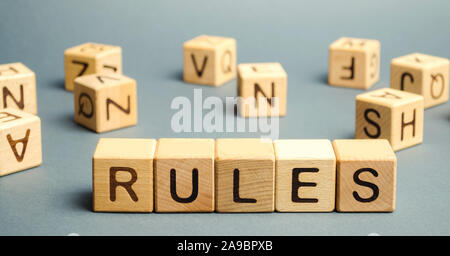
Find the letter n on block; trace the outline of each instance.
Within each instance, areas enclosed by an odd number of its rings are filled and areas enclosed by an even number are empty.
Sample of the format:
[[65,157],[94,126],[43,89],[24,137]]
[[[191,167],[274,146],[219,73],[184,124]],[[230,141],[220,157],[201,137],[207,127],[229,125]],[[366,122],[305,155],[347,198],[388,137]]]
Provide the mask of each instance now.
[[103,212],[153,212],[153,161],[156,144],[155,139],[124,139],[102,138],[98,143],[93,158],[93,210]]
[[334,140],[333,145],[337,162],[337,192],[336,205],[337,211],[344,212],[393,212],[395,208],[396,174],[396,156],[387,140]]

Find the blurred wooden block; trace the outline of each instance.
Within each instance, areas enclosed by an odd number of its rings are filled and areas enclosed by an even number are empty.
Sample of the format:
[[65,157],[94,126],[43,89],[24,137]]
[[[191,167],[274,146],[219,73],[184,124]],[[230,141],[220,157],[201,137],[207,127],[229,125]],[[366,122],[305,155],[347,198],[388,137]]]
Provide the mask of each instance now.
[[42,163],[41,127],[40,117],[12,108],[7,108],[5,109],[0,109],[0,176],[6,175],[23,170],[38,166]]
[[336,205],[337,211],[344,212],[393,212],[395,208],[396,175],[396,157],[392,149],[387,140],[334,140],[333,145],[337,161],[337,192]]
[[274,140],[276,174],[275,178],[276,182],[276,210],[282,212],[329,212],[334,210],[335,206],[335,188],[336,166],[336,160],[330,140]]
[[104,212],[153,212],[153,160],[156,143],[155,139],[125,139],[101,138],[98,143],[93,158],[93,210]]
[[202,35],[183,43],[183,78],[185,82],[199,84],[218,86],[236,77],[236,41],[232,38]]
[[155,157],[155,208],[156,212],[214,212],[214,149],[215,143],[213,139],[159,139]]
[[33,114],[37,115],[36,83],[35,73],[21,63],[12,63],[0,65],[0,110],[6,108],[15,108]]
[[97,73],[103,73],[108,74],[113,73],[122,74],[122,52],[121,47],[88,42],[84,44],[73,47],[65,50],[64,54],[65,72],[65,86],[66,90],[72,91],[74,86],[74,81],[76,77]]
[[343,37],[332,43],[329,47],[329,70],[328,83],[333,86],[337,86],[364,89],[368,89],[379,80],[380,62],[380,44],[378,40],[374,40],[354,38],[347,38]]
[[408,55],[392,59],[391,64],[391,75],[390,82],[391,88],[405,91],[422,95],[424,98],[424,107],[427,108],[447,102],[449,97],[449,69],[450,67],[448,59],[418,53],[414,53]]
[[424,103],[423,96],[389,88],[385,88],[361,94],[356,97],[356,110],[355,139],[386,139],[391,143],[392,147],[395,151],[422,143],[423,139]]
[[258,139],[216,139],[215,167],[216,199],[216,211],[221,212],[274,212],[274,168],[275,162],[272,142],[268,139],[264,140]]
[[86,127],[99,133],[129,126],[137,124],[137,106],[136,81],[123,75],[117,74],[93,74],[75,78],[74,97],[74,116],[76,122]]
[[240,97],[238,103],[238,111],[242,117],[270,116],[282,116],[286,115],[287,85],[287,75],[280,63],[252,63],[248,64],[238,64],[238,96]]

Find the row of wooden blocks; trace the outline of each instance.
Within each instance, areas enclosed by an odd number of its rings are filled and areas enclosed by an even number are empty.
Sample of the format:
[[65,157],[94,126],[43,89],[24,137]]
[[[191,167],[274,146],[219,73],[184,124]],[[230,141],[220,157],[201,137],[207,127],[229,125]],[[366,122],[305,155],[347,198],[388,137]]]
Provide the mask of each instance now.
[[396,156],[387,140],[336,140],[332,143],[328,140],[278,140],[274,141],[263,139],[199,139],[188,138],[168,139],[127,139],[101,138],[93,156],[93,211],[108,212],[272,212],[329,212],[335,210],[342,212],[392,212],[395,207],[396,167]]

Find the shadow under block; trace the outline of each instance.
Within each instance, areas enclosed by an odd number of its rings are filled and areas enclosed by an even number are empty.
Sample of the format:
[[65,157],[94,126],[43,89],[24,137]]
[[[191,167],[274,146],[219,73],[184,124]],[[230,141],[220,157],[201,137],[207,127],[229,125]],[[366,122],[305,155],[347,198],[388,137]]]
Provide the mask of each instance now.
[[218,86],[236,77],[236,41],[232,38],[202,35],[183,43],[183,78],[185,82],[199,84]]
[[153,161],[156,144],[155,139],[127,139],[101,138],[98,143],[93,158],[93,210],[104,212],[153,212]]
[[135,80],[119,74],[93,74],[79,77],[75,80],[74,95],[74,117],[76,122],[86,127],[99,133],[129,126],[136,125],[137,121],[137,107],[136,82]]
[[391,88],[405,91],[422,95],[424,98],[424,107],[427,108],[447,102],[449,97],[449,59],[437,57],[418,53],[414,53],[408,55],[392,59],[391,64],[391,73],[390,82]]
[[392,212],[395,208],[396,178],[396,156],[387,140],[334,140],[333,145],[337,162],[337,188],[336,207],[338,212]]
[[331,142],[328,140],[276,140],[274,143],[275,157],[276,203],[276,210],[280,212],[330,212],[334,210],[335,206],[335,188],[336,166],[336,160]]
[[368,89],[379,80],[380,64],[380,43],[376,40],[352,38],[347,38],[343,37],[332,43],[329,47],[329,70],[328,83],[333,86],[337,86],[364,89]]
[[421,95],[406,92],[389,88],[380,89],[358,95],[356,98],[355,139],[387,139],[390,143],[394,151],[400,150],[414,145],[422,143],[423,139],[424,105],[424,101]]
[[274,174],[275,160],[272,141],[268,139],[263,140],[259,139],[216,139],[215,155],[216,211],[219,212],[274,212]]
[[0,110],[6,108],[15,108],[33,114],[37,115],[36,83],[35,73],[21,63],[12,63],[0,65]]
[[121,47],[94,43],[86,43],[65,50],[64,54],[65,72],[65,86],[66,90],[72,91],[74,86],[74,81],[77,77],[90,74],[99,73],[103,73],[107,74],[112,73],[122,74],[122,52]]
[[6,109],[0,109],[0,176],[6,175],[23,170],[38,166],[42,163],[41,125],[40,118],[34,115],[12,108],[8,108]]
[[214,151],[215,143],[213,139],[159,139],[155,157],[155,212],[214,212]]
[[282,116],[286,115],[287,85],[287,75],[280,63],[250,63],[246,64],[238,64],[238,111],[242,117],[270,116]]

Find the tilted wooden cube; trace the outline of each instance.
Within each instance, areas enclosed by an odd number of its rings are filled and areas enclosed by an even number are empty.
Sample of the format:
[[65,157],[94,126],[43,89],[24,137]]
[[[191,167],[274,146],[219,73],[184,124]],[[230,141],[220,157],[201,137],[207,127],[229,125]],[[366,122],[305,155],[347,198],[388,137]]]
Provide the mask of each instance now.
[[5,109],[0,109],[0,176],[2,176],[23,170],[38,166],[42,163],[41,125],[40,118],[34,115],[12,108],[7,108]]
[[329,47],[329,70],[328,81],[329,85],[362,89],[368,89],[379,80],[380,64],[380,45],[379,41],[375,40],[343,37],[332,43]]
[[216,152],[215,157],[216,211],[221,212],[274,212],[274,188],[275,160],[272,142],[268,139],[264,140],[258,139],[217,139],[215,148]]
[[101,138],[98,143],[92,160],[93,164],[93,210],[103,212],[153,212],[153,161],[156,144],[155,139],[127,139]]
[[334,140],[333,145],[337,162],[337,192],[336,205],[337,211],[344,212],[392,212],[395,208],[396,180],[396,156],[387,140]]
[[76,77],[97,73],[113,73],[122,74],[122,52],[121,47],[117,46],[107,45],[90,42],[67,49],[64,53],[65,73],[65,86],[66,90],[72,91],[74,86],[74,81]]
[[355,139],[387,139],[395,151],[409,147],[423,142],[424,101],[421,95],[406,92],[389,88],[384,88],[376,90],[358,95],[356,98]]
[[137,106],[136,81],[123,75],[117,74],[93,74],[79,77],[75,80],[74,95],[74,116],[76,122],[86,127],[99,133],[129,126],[137,124]]
[[0,109],[9,108],[15,108],[33,114],[37,114],[36,84],[35,73],[21,63],[12,63],[0,65]]
[[155,212],[214,212],[214,153],[215,141],[212,139],[195,139],[191,138],[185,139],[159,139],[155,157]]
[[242,117],[270,116],[282,116],[286,115],[287,87],[287,75],[280,63],[250,63],[248,64],[242,64],[238,65],[238,111]]
[[183,78],[185,82],[199,84],[218,86],[236,77],[236,42],[233,38],[213,36],[202,35],[183,43]]
[[275,178],[276,182],[276,210],[282,212],[329,212],[334,210],[335,206],[335,188],[336,166],[336,160],[330,140],[274,140],[276,174]]
[[448,59],[417,53],[413,53],[408,55],[392,59],[391,64],[391,75],[390,82],[391,88],[405,91],[422,95],[424,98],[424,107],[427,108],[447,102],[449,97],[449,69],[450,67]]

